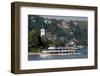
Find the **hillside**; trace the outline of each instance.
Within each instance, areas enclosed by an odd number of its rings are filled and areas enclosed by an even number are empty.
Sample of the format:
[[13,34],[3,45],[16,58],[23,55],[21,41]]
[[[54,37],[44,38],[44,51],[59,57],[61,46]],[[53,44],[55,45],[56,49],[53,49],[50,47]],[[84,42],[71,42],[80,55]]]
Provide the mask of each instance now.
[[84,21],[80,20],[76,19],[78,20],[68,20],[62,19],[52,18],[54,17],[50,18],[36,15],[29,15],[28,18],[28,31],[29,33],[33,31],[38,33],[39,36],[40,32],[40,29],[43,28],[45,29],[46,33],[45,38],[48,40],[53,40],[58,41],[56,40],[64,42],[65,44],[68,43],[69,40],[74,39],[78,40],[79,41],[78,45],[83,45],[87,46],[87,31],[88,31],[87,27],[88,29],[87,25],[88,27],[88,22],[83,20]]

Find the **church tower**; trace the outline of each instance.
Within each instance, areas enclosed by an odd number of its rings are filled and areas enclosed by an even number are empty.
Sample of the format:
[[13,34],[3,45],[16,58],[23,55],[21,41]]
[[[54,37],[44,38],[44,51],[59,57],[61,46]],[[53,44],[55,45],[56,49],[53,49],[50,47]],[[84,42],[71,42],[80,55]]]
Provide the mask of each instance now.
[[42,28],[40,30],[40,35],[41,37],[45,35],[45,30],[46,29]]

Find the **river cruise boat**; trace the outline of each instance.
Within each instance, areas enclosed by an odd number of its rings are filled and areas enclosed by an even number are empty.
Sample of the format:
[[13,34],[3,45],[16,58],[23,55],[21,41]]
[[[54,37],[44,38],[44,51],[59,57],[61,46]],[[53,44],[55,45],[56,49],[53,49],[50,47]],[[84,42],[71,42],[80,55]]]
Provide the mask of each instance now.
[[69,55],[74,54],[77,49],[78,48],[72,47],[48,47],[48,49],[47,50],[43,50],[41,55],[43,56],[56,55]]

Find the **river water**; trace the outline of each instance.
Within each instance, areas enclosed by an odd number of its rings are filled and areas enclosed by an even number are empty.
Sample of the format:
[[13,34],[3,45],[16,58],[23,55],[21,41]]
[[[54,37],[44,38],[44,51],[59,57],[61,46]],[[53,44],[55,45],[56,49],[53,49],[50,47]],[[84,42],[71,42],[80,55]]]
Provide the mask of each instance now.
[[51,55],[43,57],[39,55],[28,55],[28,59],[29,61],[36,60],[50,60],[63,59],[75,59],[84,58],[88,58],[88,49],[87,48],[84,48],[76,50],[75,54],[67,55]]

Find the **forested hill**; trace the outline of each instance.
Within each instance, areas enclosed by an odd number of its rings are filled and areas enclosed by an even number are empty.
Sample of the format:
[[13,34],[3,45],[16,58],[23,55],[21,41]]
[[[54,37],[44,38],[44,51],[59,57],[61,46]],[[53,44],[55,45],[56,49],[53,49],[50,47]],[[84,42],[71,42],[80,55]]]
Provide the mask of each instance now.
[[87,36],[88,32],[87,34],[88,30],[88,22],[83,20],[84,21],[80,20],[82,21],[76,20],[68,20],[62,19],[52,18],[54,17],[50,18],[36,15],[29,15],[28,18],[28,32],[30,33],[31,31],[40,32],[40,29],[43,28],[46,30],[46,34],[47,38],[51,38],[50,37],[58,39],[62,39],[66,41],[67,42],[72,39],[74,38],[78,40],[80,43],[81,44],[87,45],[87,38],[88,34]]

